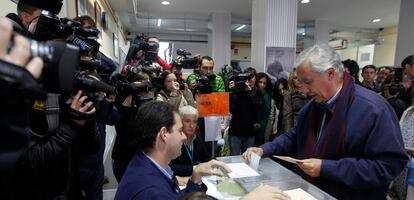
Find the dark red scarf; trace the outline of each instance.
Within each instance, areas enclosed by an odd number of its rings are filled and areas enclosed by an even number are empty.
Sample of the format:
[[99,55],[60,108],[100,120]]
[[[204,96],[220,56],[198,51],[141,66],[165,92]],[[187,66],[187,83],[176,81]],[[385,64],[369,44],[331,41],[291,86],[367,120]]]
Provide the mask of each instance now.
[[[305,117],[304,123],[298,125],[298,134],[303,135],[302,139],[303,139],[302,143],[304,146],[303,151],[298,154],[300,159],[310,158],[331,159],[338,159],[342,157],[344,152],[344,140],[347,123],[347,114],[354,98],[354,84],[351,77],[346,73],[344,73],[343,83],[342,88],[337,98],[334,103],[334,106],[332,114],[325,106],[313,101],[310,106],[310,108]],[[324,129],[318,143],[317,135],[321,126],[321,123],[324,109],[326,109],[326,116]]]

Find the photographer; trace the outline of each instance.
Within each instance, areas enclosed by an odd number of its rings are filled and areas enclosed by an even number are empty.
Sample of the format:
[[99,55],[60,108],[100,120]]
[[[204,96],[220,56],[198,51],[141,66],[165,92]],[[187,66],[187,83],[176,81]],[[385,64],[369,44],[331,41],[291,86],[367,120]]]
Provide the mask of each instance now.
[[151,36],[149,37],[148,38],[148,44],[151,46],[155,46],[156,48],[154,52],[154,53],[158,54],[156,56],[156,63],[158,63],[163,69],[164,70],[170,70],[171,68],[171,66],[164,60],[160,57],[158,56],[159,46],[159,38],[155,36]]
[[132,128],[137,117],[137,112],[142,103],[153,99],[153,95],[151,91],[151,84],[148,75],[140,71],[135,73],[130,70],[126,70],[127,74],[125,75],[118,74],[114,76],[115,82],[118,92],[115,105],[117,108],[120,115],[119,123],[115,124],[116,136],[112,152],[113,165],[112,166],[115,177],[119,184],[130,160],[135,152],[134,148],[129,144],[132,137],[131,126]]
[[255,137],[260,128],[260,124],[258,124],[258,118],[257,111],[259,104],[259,100],[255,86],[256,80],[256,74],[254,68],[248,68],[244,73],[249,74],[244,81],[238,81],[230,80],[229,85],[229,90],[231,91],[230,98],[230,111],[232,115],[232,118],[229,129],[229,135],[230,147],[231,155],[239,155],[243,152],[248,148],[254,146],[255,142]]
[[404,94],[403,95],[403,99],[406,103],[407,105],[411,105],[412,93],[413,89],[414,69],[414,55],[409,55],[402,61],[401,66],[403,68],[404,74],[407,76],[403,78],[402,85],[404,86],[405,90]]
[[[100,106],[104,108],[105,112],[100,112],[96,117],[96,121],[100,138],[100,146],[99,150],[88,155],[85,155],[80,158],[80,181],[81,187],[88,199],[102,199],[102,187],[104,179],[104,169],[103,160],[106,143],[106,125],[115,125],[119,120],[119,114],[116,108],[114,107],[112,102],[111,102],[105,100],[100,102]],[[91,59],[97,64],[96,70],[103,82],[110,84],[113,84],[109,76],[115,71],[117,67],[112,60],[99,51],[95,56],[95,58],[89,57]],[[96,25],[93,19],[89,16],[88,15],[77,17],[73,20],[80,22],[83,28],[90,29],[96,29]]]
[[[91,60],[88,56],[93,54],[94,50],[98,50],[99,46],[91,38],[85,39],[81,33],[92,33],[96,36],[99,32],[82,29],[78,23],[67,23],[68,19],[60,20],[54,13],[58,13],[60,8],[54,8],[55,4],[51,3],[47,6],[53,6],[48,9],[44,9],[38,17],[39,21],[36,26],[36,32],[41,24],[44,29],[51,22],[49,32],[42,32],[34,38],[50,39],[65,39],[78,47],[61,42],[48,41],[44,43],[34,41],[30,41],[31,54],[41,56],[46,65],[41,81],[43,90],[49,92],[46,98],[36,97],[29,114],[29,123],[32,135],[30,147],[20,158],[16,168],[16,188],[19,187],[19,191],[14,194],[15,199],[25,199],[29,198],[40,199],[53,199],[57,198],[74,199],[79,199],[81,195],[79,183],[79,164],[81,155],[85,155],[98,150],[99,143],[94,116],[96,110],[95,106],[98,101],[103,98],[102,90],[109,90],[107,85],[101,85],[99,76],[90,68]],[[48,1],[36,1],[33,5],[42,4]],[[75,73],[80,63],[82,70]],[[84,62],[79,61],[80,56]]]
[[396,78],[395,75],[391,74],[384,80],[383,85],[383,95],[387,100],[393,108],[399,120],[400,119],[404,111],[407,107],[407,104],[400,98],[402,93],[404,90],[403,86],[399,83],[396,82]]
[[[95,58],[98,64],[96,69],[99,75],[105,83],[112,84],[110,80],[110,76],[118,67],[112,60],[103,53],[99,51]],[[80,22],[83,28],[89,29],[92,28],[97,29],[95,21],[89,16],[85,15],[78,17],[74,18],[74,21]]]
[[[30,127],[32,131],[32,144],[20,161],[18,168],[18,175],[21,182],[19,186],[23,188],[23,192],[17,194],[18,198],[52,199],[57,198],[80,199],[79,167],[79,160],[81,155],[88,154],[97,150],[99,146],[99,141],[96,128],[96,123],[93,117],[96,111],[93,101],[89,100],[92,97],[85,91],[78,90],[71,98],[64,94],[60,95],[48,94],[48,98],[45,102],[37,100],[30,112]],[[80,72],[85,76],[89,76],[90,72]]]
[[203,75],[207,76],[209,80],[209,85],[212,86],[212,92],[225,92],[225,89],[224,82],[221,76],[214,74],[214,61],[211,57],[207,56],[202,56],[201,61],[200,72],[195,72],[191,74],[187,77],[187,83],[189,86],[191,90],[196,90],[197,84],[197,78]]
[[14,24],[14,25],[19,31],[23,36],[31,37],[35,32],[38,20],[42,10],[47,10],[56,15],[58,14],[62,6],[62,0],[19,0],[17,6],[17,15],[13,13],[9,13],[7,16]]
[[[12,37],[12,25],[8,19],[0,16],[0,95],[7,98],[1,98],[0,102],[3,107],[0,116],[0,131],[2,138],[0,141],[0,175],[1,179],[0,188],[0,199],[11,199],[15,190],[14,186],[17,185],[14,174],[15,166],[18,159],[26,150],[29,146],[30,138],[30,133],[28,129],[27,113],[30,107],[31,99],[27,94],[27,88],[21,87],[26,85],[23,83],[33,83],[35,88],[39,87],[35,79],[40,76],[43,66],[43,61],[37,57],[31,58],[29,48],[29,42],[23,37],[15,34],[12,39],[14,43],[13,47],[8,51],[9,44]],[[25,74],[25,77],[12,77],[18,73],[8,74],[3,69],[12,72],[20,72]],[[16,81],[11,83],[11,80]]]
[[195,109],[197,106],[192,94],[187,85],[185,83],[184,88],[180,89],[180,85],[177,81],[177,78],[175,74],[167,70],[161,73],[162,82],[164,83],[163,87],[159,92],[156,98],[156,100],[163,101],[169,103],[173,105],[178,109],[187,105],[192,105]]

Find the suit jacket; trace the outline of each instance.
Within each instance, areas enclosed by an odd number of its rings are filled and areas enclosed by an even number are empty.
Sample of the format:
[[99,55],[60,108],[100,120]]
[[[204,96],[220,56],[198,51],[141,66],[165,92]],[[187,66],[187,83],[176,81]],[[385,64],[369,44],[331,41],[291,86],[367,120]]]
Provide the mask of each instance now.
[[203,192],[207,190],[207,188],[204,184],[198,185],[190,181],[187,184],[187,188],[183,190],[179,189],[178,183],[174,176],[172,180],[163,173],[154,163],[141,152],[138,152],[132,159],[119,185],[115,198],[115,200],[143,200],[141,199],[150,200],[178,200],[186,194],[190,192],[203,191]]
[[[329,193],[340,191],[343,195],[335,197],[339,199],[350,199],[354,200],[363,199],[385,199],[389,184],[395,177],[399,175],[406,164],[408,159],[402,140],[401,133],[397,118],[392,108],[386,100],[377,94],[358,85],[355,85],[355,97],[348,112],[346,130],[344,141],[344,146],[345,154],[342,158],[336,159],[319,158],[323,159],[320,173],[320,177],[316,178],[314,184]],[[273,154],[280,155],[292,155],[297,156],[304,151],[304,145],[301,141],[309,132],[297,130],[307,119],[305,114],[309,111],[314,100],[310,100],[300,111],[298,116],[297,123],[290,131],[261,146],[263,148],[265,157]],[[334,138],[324,138],[326,128],[321,133],[321,140],[329,140],[333,142]],[[328,190],[331,184],[339,184],[335,191]],[[327,115],[325,125],[329,122],[331,115]],[[328,104],[329,110],[335,107]]]

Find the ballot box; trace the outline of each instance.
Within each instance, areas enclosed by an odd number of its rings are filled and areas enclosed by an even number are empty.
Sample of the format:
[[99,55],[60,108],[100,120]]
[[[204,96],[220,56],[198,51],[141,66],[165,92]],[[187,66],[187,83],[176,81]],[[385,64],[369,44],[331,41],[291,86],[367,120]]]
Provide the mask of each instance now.
[[[299,199],[307,199],[330,200],[335,198],[308,182],[298,175],[292,172],[269,158],[261,158],[259,164],[259,166],[257,171],[258,175],[247,177],[236,178],[222,177],[224,178],[208,177],[204,178],[203,181],[208,187],[207,195],[208,194],[219,199],[238,199],[245,194],[251,191],[261,184],[276,186],[290,195],[292,200]],[[244,161],[241,156],[231,156],[227,157],[220,157],[216,159],[227,164],[234,163],[243,163]]]

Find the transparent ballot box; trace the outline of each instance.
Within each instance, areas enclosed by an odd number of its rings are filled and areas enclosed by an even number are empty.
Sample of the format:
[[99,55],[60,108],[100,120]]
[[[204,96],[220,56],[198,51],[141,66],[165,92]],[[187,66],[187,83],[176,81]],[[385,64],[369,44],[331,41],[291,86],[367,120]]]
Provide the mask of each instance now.
[[[308,182],[298,175],[279,164],[268,158],[262,158],[260,161],[258,170],[259,176],[255,176],[240,178],[236,178],[232,179],[227,177],[223,178],[218,178],[210,177],[210,179],[205,179],[204,182],[208,180],[209,194],[219,199],[238,199],[245,194],[251,191],[261,184],[275,186],[284,191],[297,190],[310,194],[314,199],[323,200],[330,200],[335,198]],[[245,160],[240,156],[230,156],[228,157],[220,157],[216,159],[228,163],[241,163]]]

